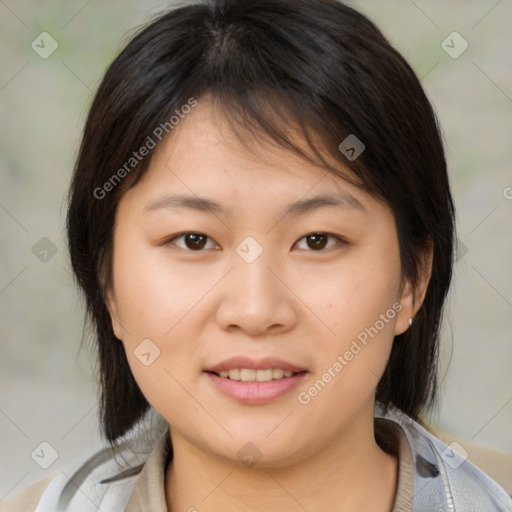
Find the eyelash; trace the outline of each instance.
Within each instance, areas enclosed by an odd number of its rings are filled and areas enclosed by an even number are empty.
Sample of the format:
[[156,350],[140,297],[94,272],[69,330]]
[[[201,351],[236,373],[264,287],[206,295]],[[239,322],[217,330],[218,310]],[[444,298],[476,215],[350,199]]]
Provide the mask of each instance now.
[[[326,252],[327,250],[335,248],[337,246],[341,246],[349,244],[346,240],[339,236],[332,234],[333,233],[322,232],[318,232],[312,232],[308,234],[301,237],[294,245],[300,241],[314,235],[322,235],[337,240],[338,244],[330,247],[324,248],[317,250],[310,249],[305,252]],[[184,237],[188,235],[199,235],[205,237],[210,241],[214,240],[202,233],[198,232],[184,232],[167,239],[164,243],[164,245],[174,244],[174,240]],[[178,248],[188,252],[203,252],[207,249],[202,248],[197,250],[190,249],[186,247],[177,246]]]

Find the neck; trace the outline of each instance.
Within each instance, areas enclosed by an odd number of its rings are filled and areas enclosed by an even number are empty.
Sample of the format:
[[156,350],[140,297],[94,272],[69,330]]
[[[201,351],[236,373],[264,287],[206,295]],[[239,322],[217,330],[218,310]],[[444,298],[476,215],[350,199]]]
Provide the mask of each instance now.
[[292,465],[274,467],[246,467],[235,461],[199,449],[178,433],[172,431],[173,458],[167,469],[165,479],[167,508],[169,512],[183,511],[266,512],[273,510],[288,512],[300,510],[316,511],[330,509],[352,512],[367,510],[387,512],[391,511],[396,494],[398,467],[397,458],[384,452],[377,444],[372,429],[353,429],[349,432],[343,432],[335,441]]

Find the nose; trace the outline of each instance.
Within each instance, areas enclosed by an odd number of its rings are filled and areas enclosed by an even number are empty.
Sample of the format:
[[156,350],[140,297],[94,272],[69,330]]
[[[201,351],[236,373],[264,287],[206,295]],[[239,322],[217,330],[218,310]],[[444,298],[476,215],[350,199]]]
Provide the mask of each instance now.
[[240,330],[251,336],[261,336],[283,332],[292,329],[297,321],[298,303],[290,285],[287,281],[282,265],[273,264],[264,252],[255,262],[248,263],[235,254],[234,261],[234,267],[225,278],[222,283],[220,305],[217,310],[216,317],[217,323],[223,330],[230,331]]

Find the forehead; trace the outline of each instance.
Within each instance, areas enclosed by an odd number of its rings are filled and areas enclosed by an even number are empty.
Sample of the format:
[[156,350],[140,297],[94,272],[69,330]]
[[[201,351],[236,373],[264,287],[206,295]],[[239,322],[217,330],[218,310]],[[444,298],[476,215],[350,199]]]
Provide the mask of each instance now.
[[[297,199],[310,191],[338,193],[346,204],[359,205],[367,198],[368,194],[342,177],[346,176],[353,180],[356,176],[339,160],[334,163],[340,175],[336,176],[320,163],[312,163],[259,133],[257,137],[251,137],[250,131],[239,137],[236,128],[220,109],[207,99],[202,99],[158,147],[154,154],[148,170],[142,181],[146,188],[160,189],[162,195],[171,188],[192,194],[200,195],[200,191],[215,189],[221,196],[234,198],[245,189],[253,194],[280,191],[284,197],[290,195]],[[295,132],[288,131],[290,138],[309,155],[311,151]],[[326,155],[327,161],[334,159]]]

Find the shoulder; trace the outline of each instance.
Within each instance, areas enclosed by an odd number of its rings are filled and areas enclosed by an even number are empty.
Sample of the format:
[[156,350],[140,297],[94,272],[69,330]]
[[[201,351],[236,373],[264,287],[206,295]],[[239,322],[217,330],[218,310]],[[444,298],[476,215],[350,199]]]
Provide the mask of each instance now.
[[55,474],[35,482],[21,491],[11,496],[6,497],[0,501],[0,512],[33,512],[36,508],[39,501],[43,493],[55,478]]
[[389,409],[386,413],[381,409],[375,415],[394,422],[400,425],[405,433],[411,449],[414,465],[414,490],[415,510],[417,504],[425,505],[434,503],[438,504],[439,510],[460,510],[512,512],[512,498],[498,483],[468,460],[467,454],[463,455],[454,450],[452,445],[448,445],[440,439],[429,432],[418,423],[396,409]]
[[132,438],[122,442],[116,451],[108,446],[95,451],[93,455],[74,462],[55,474],[28,487],[19,493],[0,502],[0,512],[85,512],[117,512],[124,509],[129,501],[141,472],[155,445],[155,438],[147,437],[143,439]]
[[512,495],[512,454],[503,452],[475,442],[475,441],[455,435],[434,425],[427,423],[425,428],[436,437],[459,452],[468,456],[468,460],[481,469],[500,485],[509,495]]
[[123,510],[131,494],[136,477],[138,465],[132,460],[129,468],[121,470],[118,459],[105,450],[99,451],[89,458],[81,463],[71,466],[44,480],[37,482],[19,493],[1,502],[0,512],[53,512],[57,511],[76,512],[89,512]]

